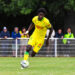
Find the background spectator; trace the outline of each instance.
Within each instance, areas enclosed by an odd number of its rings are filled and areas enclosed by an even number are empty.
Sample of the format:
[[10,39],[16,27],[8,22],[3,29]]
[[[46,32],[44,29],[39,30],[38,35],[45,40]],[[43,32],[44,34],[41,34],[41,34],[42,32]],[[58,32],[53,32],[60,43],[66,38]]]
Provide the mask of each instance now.
[[15,27],[13,32],[12,33],[12,38],[16,39],[21,37],[20,33],[19,32],[19,28],[17,27]]
[[[72,32],[70,27],[67,29],[67,33],[66,34],[64,34],[64,39],[63,39],[64,47],[63,47],[64,49],[63,49],[63,54],[65,54],[65,56],[69,56],[70,54],[74,54],[70,52],[74,52],[74,51],[72,51],[73,45],[70,44],[73,44],[73,40],[68,38],[74,38],[74,34]],[[67,38],[66,40],[65,38]],[[73,49],[73,50],[75,50]]]
[[58,38],[63,38],[63,34],[62,29],[58,29],[58,32],[56,32],[55,37]]
[[[55,40],[53,39],[52,38],[54,38],[55,34],[55,30],[53,30],[52,34],[50,38],[51,38],[49,41],[50,42],[48,47],[47,48],[47,53],[46,51],[47,55],[47,57],[50,53],[53,57],[54,55],[54,46]],[[47,38],[49,34],[49,30],[47,30],[46,36]]]
[[[21,37],[20,33],[19,32],[19,28],[17,27],[15,27],[13,32],[12,33],[12,38],[17,39]],[[16,43],[14,39],[13,41],[13,45],[12,46],[13,51],[13,55],[14,57],[16,52],[15,51],[16,47]],[[17,42],[19,44],[20,42],[18,39]],[[19,49],[19,45],[17,47],[17,49]]]
[[58,53],[58,56],[62,55],[62,43],[63,45],[62,41],[63,35],[64,37],[62,30],[63,29],[58,29],[58,32],[56,32],[55,37],[56,38],[62,38],[60,39],[58,39],[57,42],[58,46],[57,44]]
[[23,26],[22,31],[20,31],[21,38],[25,38],[29,37],[29,34],[25,34],[26,32],[26,28],[24,27]]
[[6,27],[3,27],[3,31],[1,31],[0,36],[2,38],[6,39],[11,36],[10,35],[10,34]]
[[[20,42],[21,45],[20,50],[20,57],[22,57],[22,52],[23,54],[26,50],[26,46],[28,41],[24,39],[21,39]],[[29,35],[24,33],[26,32],[26,30],[25,26],[24,28],[23,26],[22,31],[20,31],[21,37],[22,38],[29,38]]]
[[[54,29],[51,35],[51,38],[54,38],[55,34],[55,30]],[[49,33],[50,30],[47,30],[46,37],[48,37]]]
[[6,27],[3,27],[3,31],[1,31],[0,36],[2,39],[3,37],[2,41],[1,46],[2,44],[2,54],[3,56],[7,56],[9,48],[9,40],[6,39],[10,37],[10,34]]
[[[74,34],[72,32],[70,26],[67,30],[67,32],[68,33],[64,34],[64,38],[74,38]],[[66,40],[68,39],[63,39],[63,43],[66,44],[66,43],[70,43],[71,42]]]

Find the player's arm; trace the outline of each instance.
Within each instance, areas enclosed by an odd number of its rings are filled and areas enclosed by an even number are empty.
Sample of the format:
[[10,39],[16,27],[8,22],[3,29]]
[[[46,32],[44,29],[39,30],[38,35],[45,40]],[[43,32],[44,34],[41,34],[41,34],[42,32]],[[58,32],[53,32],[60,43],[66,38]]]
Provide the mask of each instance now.
[[32,22],[29,27],[25,34],[27,34],[31,31],[34,26],[34,23]]
[[34,23],[31,23],[28,29],[29,33],[31,31],[34,26]]
[[49,34],[47,38],[48,41],[49,39],[50,38],[53,31],[53,27],[49,28]]
[[49,38],[50,38],[53,31],[53,27],[51,26],[52,27],[48,29],[50,30],[46,41],[46,46],[50,45],[49,44]]

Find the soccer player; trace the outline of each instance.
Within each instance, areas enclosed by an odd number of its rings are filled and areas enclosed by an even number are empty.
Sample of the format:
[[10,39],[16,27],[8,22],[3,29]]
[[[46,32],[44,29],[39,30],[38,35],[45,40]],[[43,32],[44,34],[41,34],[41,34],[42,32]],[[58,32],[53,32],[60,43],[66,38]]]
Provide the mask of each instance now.
[[46,45],[48,46],[50,36],[51,36],[53,29],[53,28],[49,21],[45,16],[46,14],[46,10],[44,8],[40,8],[38,11],[38,15],[34,17],[33,16],[32,22],[29,27],[27,31],[26,32],[27,35],[31,30],[34,26],[35,28],[35,29],[28,42],[27,49],[25,53],[24,54],[24,60],[27,61],[29,56],[29,52],[33,47],[33,50],[31,56],[34,57],[36,53],[38,53],[41,48],[42,47],[44,43],[44,39],[46,34],[47,29],[51,30],[50,31],[46,41]]

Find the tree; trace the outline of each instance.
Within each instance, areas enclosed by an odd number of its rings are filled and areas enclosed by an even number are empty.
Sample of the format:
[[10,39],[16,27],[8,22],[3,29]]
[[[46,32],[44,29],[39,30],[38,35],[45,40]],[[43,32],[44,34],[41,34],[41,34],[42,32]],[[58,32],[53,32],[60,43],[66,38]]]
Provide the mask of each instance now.
[[58,15],[61,11],[63,9],[67,10],[71,10],[75,11],[75,0],[0,0],[0,10],[1,12],[0,13],[4,13],[8,15],[13,15],[14,16],[23,14],[24,15],[30,14],[31,13],[37,9],[39,7],[40,8],[41,7],[45,7],[47,10],[55,15]]
[[39,3],[39,0],[11,0],[10,2],[8,1],[7,3],[7,0],[0,0],[0,10],[1,12],[0,13],[4,13],[8,15],[8,16],[11,15],[15,16],[20,14],[24,14],[25,15],[29,14],[37,8],[37,4]]

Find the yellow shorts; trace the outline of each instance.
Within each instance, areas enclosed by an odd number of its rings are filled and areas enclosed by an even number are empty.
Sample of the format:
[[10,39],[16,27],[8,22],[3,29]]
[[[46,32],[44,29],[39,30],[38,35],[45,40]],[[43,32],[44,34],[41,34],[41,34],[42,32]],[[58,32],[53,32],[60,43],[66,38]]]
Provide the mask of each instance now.
[[42,46],[43,46],[44,42],[44,38],[42,39],[38,37],[38,38],[31,36],[28,42],[28,45],[31,45],[33,47],[33,51],[37,53],[38,53]]

